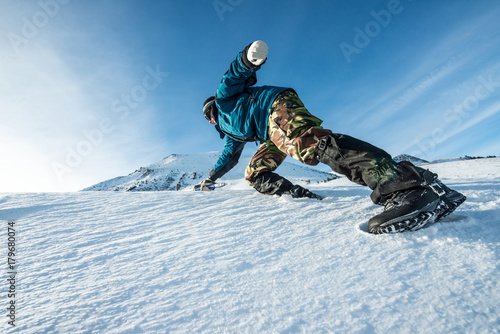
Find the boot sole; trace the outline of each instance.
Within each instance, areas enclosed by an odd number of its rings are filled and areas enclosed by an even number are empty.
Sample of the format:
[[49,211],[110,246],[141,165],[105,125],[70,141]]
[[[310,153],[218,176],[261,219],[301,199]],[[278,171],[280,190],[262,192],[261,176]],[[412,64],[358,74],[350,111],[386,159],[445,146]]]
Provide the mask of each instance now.
[[432,202],[421,208],[413,212],[384,222],[379,224],[375,223],[377,216],[373,218],[369,221],[369,232],[375,234],[398,233],[409,231],[415,231],[427,225],[427,224],[435,221],[440,211],[440,206],[441,200],[437,198]]
[[[436,208],[432,211],[425,211],[420,213],[413,217],[407,218],[413,214],[406,215],[408,217],[401,221],[391,222],[387,222],[379,226],[374,227],[370,229],[370,233],[377,234],[384,234],[399,233],[407,231],[415,231],[420,229],[431,223],[436,222],[452,213],[452,212],[466,200],[466,196],[461,197],[461,198],[451,201],[438,200]],[[431,203],[430,205],[436,203]]]
[[409,231],[414,231],[418,230],[422,228],[428,224],[434,221],[435,213],[433,212],[421,212],[415,217],[402,221],[397,222],[392,224],[388,226],[372,228],[369,233],[378,234],[392,234],[404,232]]
[[449,215],[459,206],[466,201],[466,196],[462,196],[461,198],[454,200],[450,200],[446,199],[441,201],[442,206],[444,206],[444,210],[437,215],[436,221],[441,219]]

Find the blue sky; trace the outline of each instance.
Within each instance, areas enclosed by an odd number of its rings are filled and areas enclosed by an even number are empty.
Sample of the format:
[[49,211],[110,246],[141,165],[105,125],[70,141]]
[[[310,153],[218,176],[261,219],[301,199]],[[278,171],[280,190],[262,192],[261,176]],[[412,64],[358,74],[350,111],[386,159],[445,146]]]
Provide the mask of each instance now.
[[[500,4],[496,1],[425,1],[421,0],[359,1],[283,1],[237,0],[178,1],[56,0],[25,1],[3,0],[0,5],[0,129],[2,136],[0,147],[0,191],[74,191],[106,179],[126,174],[172,154],[221,150],[224,144],[201,114],[201,103],[214,92],[221,77],[238,52],[254,40],[263,39],[269,46],[268,60],[258,73],[259,84],[293,87],[312,113],[324,120],[324,126],[335,132],[348,134],[379,146],[393,155],[407,153],[429,160],[462,155],[500,155]],[[253,154],[256,145],[248,144],[244,154]]]

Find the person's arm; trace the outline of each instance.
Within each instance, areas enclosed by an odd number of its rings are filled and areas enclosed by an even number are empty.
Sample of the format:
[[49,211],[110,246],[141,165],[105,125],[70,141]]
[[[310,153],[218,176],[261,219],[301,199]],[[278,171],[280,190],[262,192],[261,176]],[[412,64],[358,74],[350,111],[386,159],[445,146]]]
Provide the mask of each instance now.
[[207,186],[213,185],[215,181],[224,175],[237,165],[243,149],[246,143],[244,142],[238,141],[228,136],[227,137],[225,147],[213,169],[210,172],[209,177],[200,183],[201,189],[203,191],[207,191],[212,190]]
[[227,98],[243,92],[245,88],[256,83],[256,72],[265,61],[267,56],[268,49],[266,44],[262,41],[255,41],[249,45],[241,52],[237,55],[236,59],[232,62],[228,71],[224,75],[217,90],[217,98]]
[[236,166],[238,162],[246,142],[238,141],[227,135],[226,143],[224,149],[221,154],[217,162],[211,172],[209,178],[214,181],[221,177],[231,170],[232,168]]

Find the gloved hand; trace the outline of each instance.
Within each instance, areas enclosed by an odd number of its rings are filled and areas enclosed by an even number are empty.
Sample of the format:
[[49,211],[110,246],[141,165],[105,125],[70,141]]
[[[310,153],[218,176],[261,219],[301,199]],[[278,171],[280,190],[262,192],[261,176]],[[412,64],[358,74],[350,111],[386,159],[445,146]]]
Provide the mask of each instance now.
[[266,59],[268,52],[268,47],[265,42],[259,40],[254,42],[253,42],[248,49],[247,54],[247,58],[249,62],[256,66],[259,66],[263,64]]
[[307,189],[302,187],[299,185],[295,185],[290,189],[290,193],[293,198],[301,198],[305,197],[315,199],[321,200],[324,198],[323,197],[312,192]]
[[209,178],[206,179],[200,183],[200,190],[203,191],[211,191],[215,189],[211,189],[207,186],[214,185],[215,183],[215,182]]

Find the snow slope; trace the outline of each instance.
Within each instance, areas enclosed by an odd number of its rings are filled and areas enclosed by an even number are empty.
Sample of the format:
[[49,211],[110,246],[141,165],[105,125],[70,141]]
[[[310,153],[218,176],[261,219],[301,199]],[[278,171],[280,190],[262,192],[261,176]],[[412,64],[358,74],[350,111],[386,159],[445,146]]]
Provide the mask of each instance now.
[[[199,183],[208,177],[211,170],[219,157],[220,152],[181,154],[173,154],[157,162],[145,167],[142,167],[126,176],[122,176],[101,182],[97,184],[84,189],[82,191],[155,191],[192,189],[194,185]],[[314,169],[304,165],[299,165],[285,161],[279,167],[279,173],[295,183],[304,184],[311,182],[320,182],[337,177],[335,175]],[[241,157],[238,165],[221,178],[218,182],[222,182],[232,185],[239,182],[243,178],[246,167],[252,157]]]
[[[16,221],[18,269],[16,331],[24,333],[357,333],[500,333],[500,217],[500,159],[481,159],[428,165],[449,185],[466,194],[469,198],[458,210],[443,221],[418,231],[394,235],[371,235],[366,232],[366,220],[382,209],[370,203],[368,189],[352,184],[344,178],[325,183],[310,184],[310,188],[327,197],[324,201],[260,195],[249,187],[225,187],[212,192],[103,192],[0,194],[0,222],[6,232],[8,221]],[[7,281],[0,282],[0,332],[7,332]],[[2,259],[6,259],[6,233],[2,233]],[[2,276],[8,276],[4,262]]]

